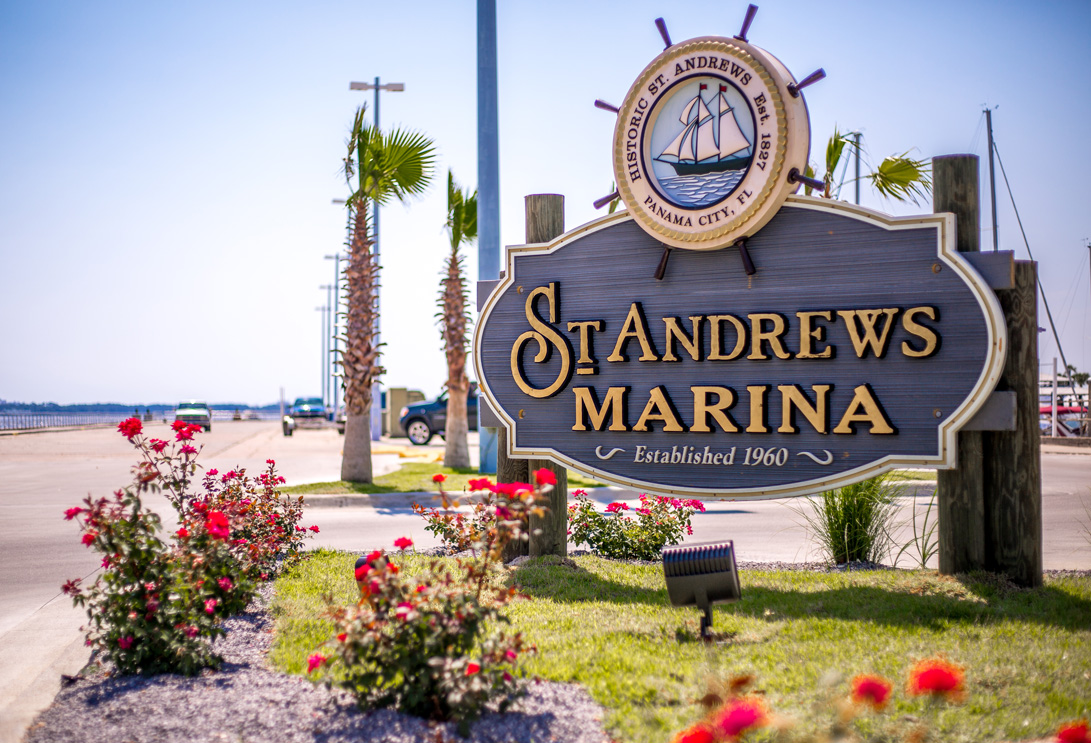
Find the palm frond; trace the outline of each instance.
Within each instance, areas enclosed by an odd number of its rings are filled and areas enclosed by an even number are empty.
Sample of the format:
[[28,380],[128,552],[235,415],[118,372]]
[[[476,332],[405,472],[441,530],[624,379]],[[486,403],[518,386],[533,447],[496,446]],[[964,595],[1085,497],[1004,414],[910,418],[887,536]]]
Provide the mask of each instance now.
[[885,158],[874,172],[867,176],[875,188],[882,196],[902,201],[910,200],[916,205],[919,197],[923,198],[930,193],[932,184],[930,166],[927,161],[910,158],[908,151],[900,155],[895,155]]

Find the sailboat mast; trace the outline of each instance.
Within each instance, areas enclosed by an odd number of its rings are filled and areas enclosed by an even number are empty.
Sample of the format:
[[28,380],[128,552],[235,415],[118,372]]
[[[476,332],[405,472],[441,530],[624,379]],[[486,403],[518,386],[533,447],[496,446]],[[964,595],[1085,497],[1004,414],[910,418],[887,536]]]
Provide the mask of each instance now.
[[993,247],[994,252],[998,252],[998,237],[995,174],[994,155],[994,145],[991,113],[991,109],[986,108],[984,112],[986,117],[988,139],[990,180]]

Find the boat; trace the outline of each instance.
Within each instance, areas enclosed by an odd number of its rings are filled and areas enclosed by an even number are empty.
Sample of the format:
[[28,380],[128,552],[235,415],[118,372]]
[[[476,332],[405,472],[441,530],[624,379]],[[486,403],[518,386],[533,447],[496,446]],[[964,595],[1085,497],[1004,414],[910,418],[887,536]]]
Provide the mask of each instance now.
[[671,165],[679,176],[715,173],[746,168],[752,160],[751,144],[739,127],[732,108],[726,97],[726,85],[721,84],[712,106],[705,102],[702,93],[708,88],[707,84],[700,84],[698,93],[685,107],[678,121],[685,125],[680,134],[654,159]]

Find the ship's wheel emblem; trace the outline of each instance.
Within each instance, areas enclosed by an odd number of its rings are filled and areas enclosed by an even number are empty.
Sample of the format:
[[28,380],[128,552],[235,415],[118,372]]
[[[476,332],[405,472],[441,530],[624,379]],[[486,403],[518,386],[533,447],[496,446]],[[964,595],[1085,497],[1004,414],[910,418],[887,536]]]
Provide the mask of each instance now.
[[789,194],[799,188],[798,178],[806,169],[809,146],[809,127],[806,106],[790,73],[777,59],[741,38],[703,37],[671,45],[662,26],[667,47],[636,79],[619,110],[614,138],[614,171],[620,197],[641,226],[669,248],[720,249],[754,234],[772,218]]

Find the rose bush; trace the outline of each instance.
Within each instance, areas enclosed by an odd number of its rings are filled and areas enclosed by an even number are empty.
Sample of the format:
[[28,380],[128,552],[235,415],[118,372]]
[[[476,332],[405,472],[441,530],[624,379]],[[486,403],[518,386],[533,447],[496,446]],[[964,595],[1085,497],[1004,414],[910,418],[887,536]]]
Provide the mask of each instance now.
[[[598,555],[618,559],[660,560],[663,546],[678,544],[686,535],[692,534],[691,520],[694,514],[705,510],[703,502],[693,499],[684,500],[640,494],[640,505],[634,509],[621,502],[610,503],[602,514],[596,510],[594,504],[583,489],[572,493],[576,501],[568,506],[569,535],[576,544],[585,544]],[[630,509],[635,516],[626,515]]]
[[[322,672],[328,683],[340,685],[354,694],[362,707],[392,707],[410,714],[433,719],[466,722],[477,717],[490,701],[503,711],[519,694],[517,661],[529,649],[520,634],[506,632],[502,606],[519,595],[514,587],[504,587],[495,569],[508,542],[527,538],[525,527],[530,513],[544,514],[537,502],[549,485],[535,487],[524,483],[495,485],[486,479],[474,480],[473,489],[489,493],[482,502],[474,505],[476,526],[472,532],[467,521],[447,520],[459,542],[467,544],[472,556],[446,560],[433,558],[419,574],[407,575],[385,551],[376,551],[361,559],[354,573],[362,595],[354,606],[329,606],[328,613],[335,627],[335,637],[308,659],[309,672]],[[400,551],[408,549],[413,543],[404,537],[394,542]],[[441,491],[445,512],[458,505]]]
[[[298,553],[299,535],[293,532],[289,537],[257,540],[262,548],[254,552],[246,535],[254,535],[256,514],[278,513],[279,523],[298,519],[298,513],[289,507],[286,514],[265,505],[255,510],[238,495],[256,495],[244,475],[227,479],[239,487],[208,487],[215,470],[206,474],[204,494],[189,492],[196,477],[198,449],[190,443],[201,426],[175,422],[173,441],[144,437],[141,421],[134,417],[120,423],[119,430],[134,446],[141,458],[133,468],[133,483],[108,497],[84,499],[84,506],[67,509],[65,519],[78,521],[82,543],[102,554],[102,572],[91,586],[81,588],[79,579],[66,582],[62,590],[87,611],[86,641],[115,663],[121,673],[171,672],[189,674],[219,663],[209,641],[221,633],[220,620],[243,609],[252,598],[256,579],[267,578],[278,564]],[[180,527],[173,535],[164,536],[160,518],[143,503],[145,493],[163,493],[178,512]],[[279,501],[272,462],[257,501]]]

